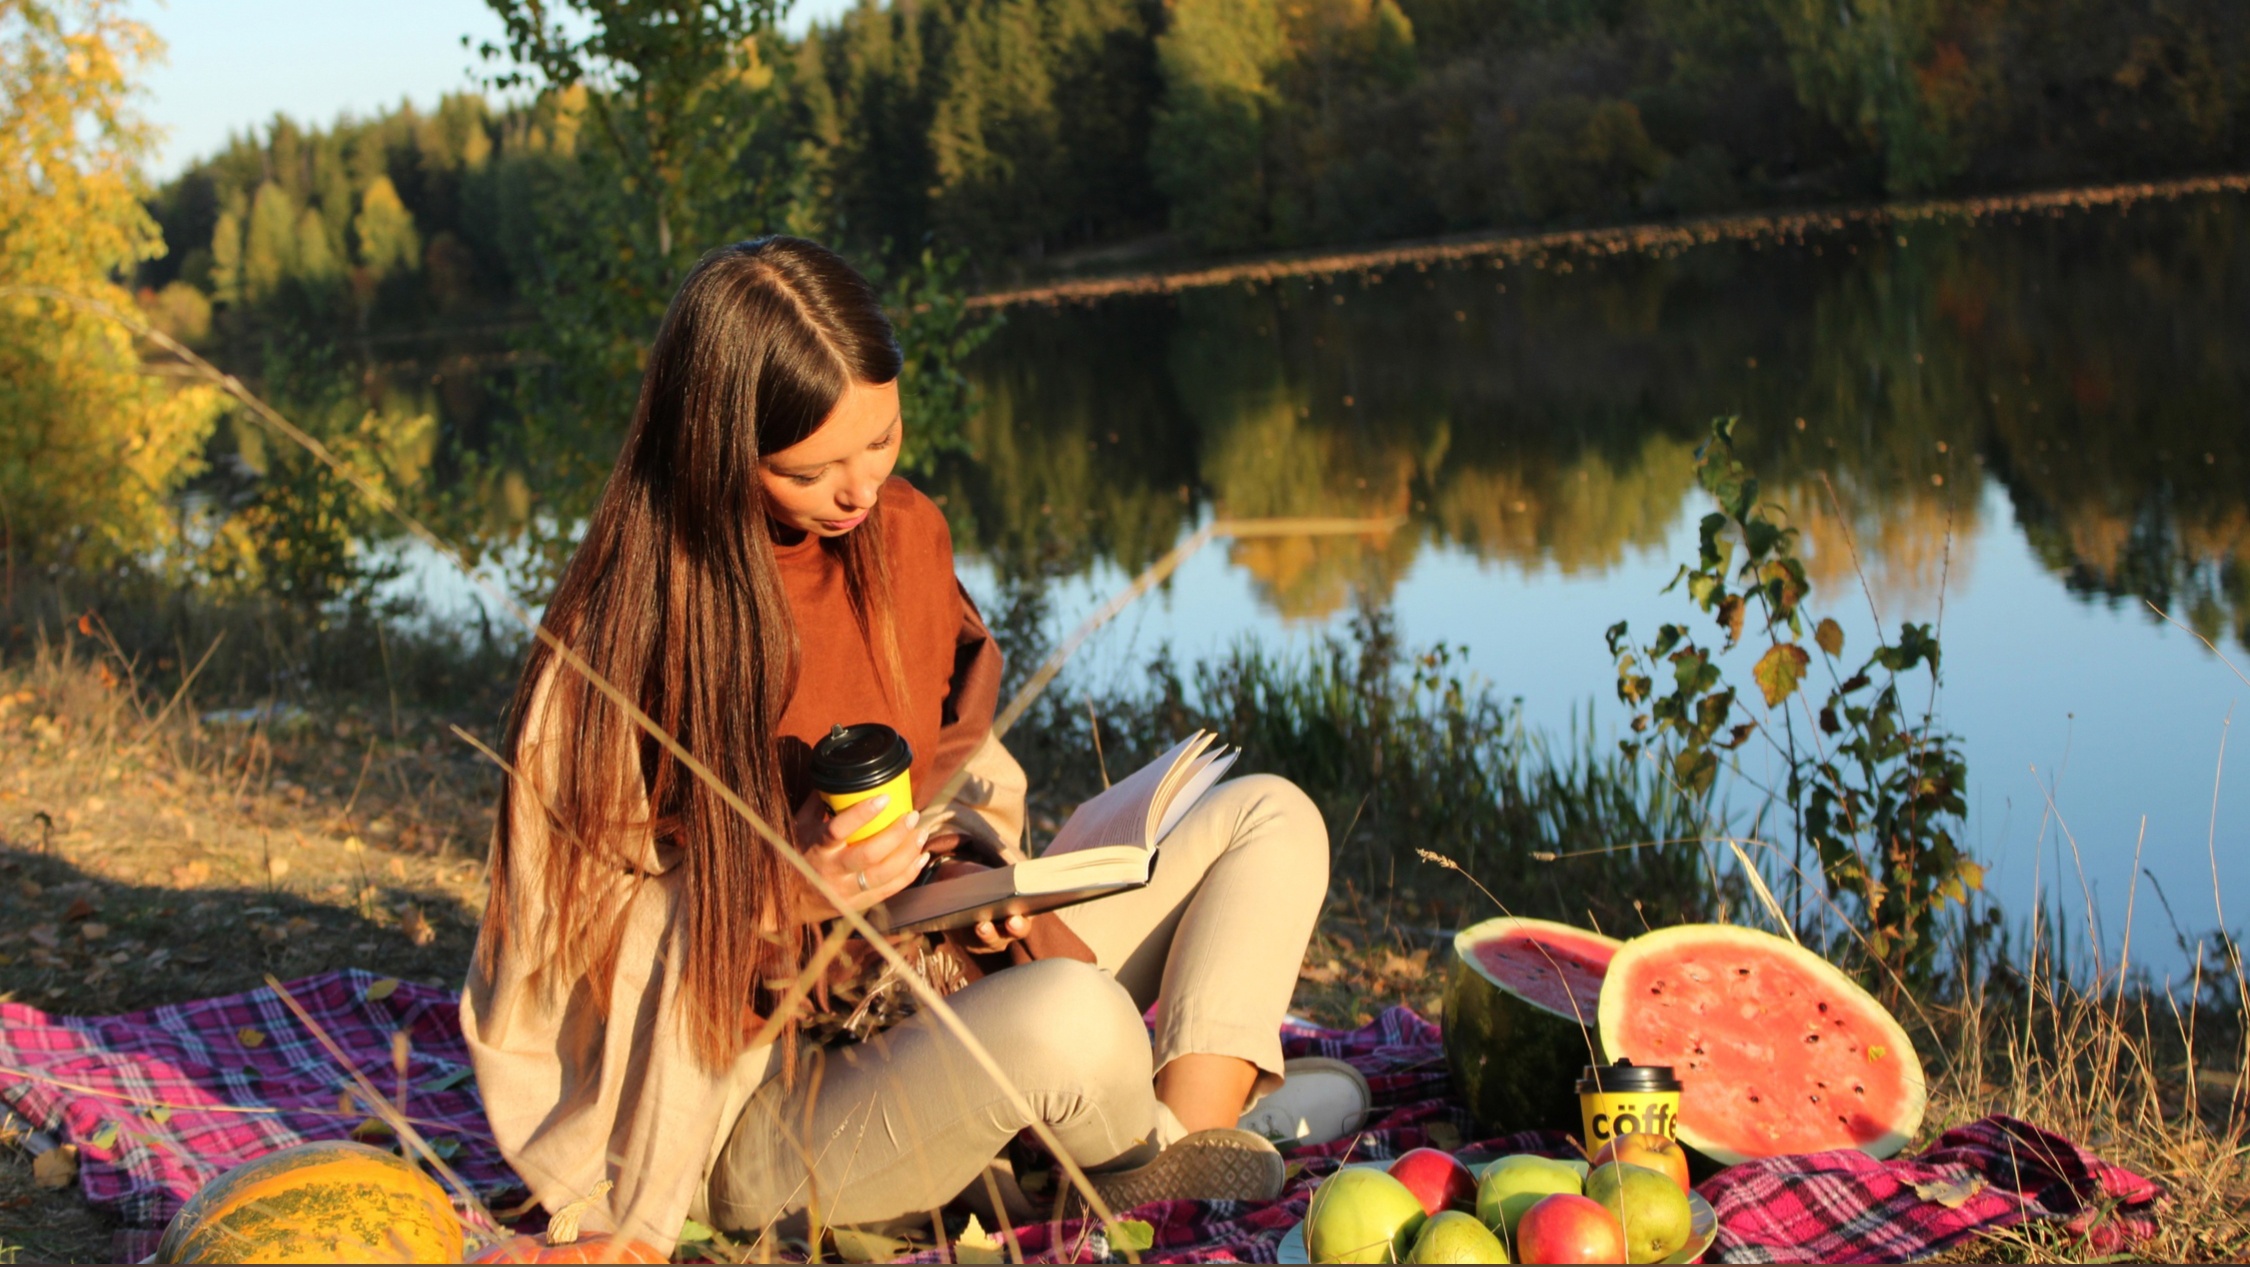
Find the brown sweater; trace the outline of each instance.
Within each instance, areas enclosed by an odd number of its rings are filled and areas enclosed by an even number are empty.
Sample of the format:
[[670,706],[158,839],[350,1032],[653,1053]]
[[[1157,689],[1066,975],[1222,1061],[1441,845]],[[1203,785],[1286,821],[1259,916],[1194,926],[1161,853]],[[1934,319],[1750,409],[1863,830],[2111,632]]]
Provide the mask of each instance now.
[[[620,844],[634,868],[614,877],[626,909],[618,961],[605,996],[582,981],[534,981],[540,966],[524,938],[510,938],[489,975],[473,963],[461,1004],[461,1020],[493,1133],[507,1159],[550,1212],[583,1197],[597,1197],[583,1224],[587,1231],[616,1231],[669,1249],[688,1215],[703,1217],[704,1184],[713,1157],[757,1086],[780,1071],[777,1047],[746,1050],[729,1070],[709,1071],[696,1060],[679,1023],[683,917],[678,846],[657,841],[643,826]],[[901,480],[885,486],[881,519],[890,535],[901,657],[909,677],[911,707],[894,711],[873,685],[870,654],[843,598],[840,566],[818,548],[784,550],[785,586],[801,622],[802,672],[784,722],[788,734],[809,745],[835,721],[884,720],[904,731],[914,747],[916,799],[927,804],[942,778],[964,767],[972,775],[954,802],[958,827],[1008,852],[1022,836],[1023,771],[989,735],[1000,667],[998,651],[953,575],[949,537],[936,507]],[[568,746],[550,724],[544,683],[533,697],[508,794],[516,799],[510,905],[525,927],[541,927],[547,914],[538,880],[550,842],[540,799],[555,783]]]
[[809,535],[795,544],[774,547],[800,646],[800,667],[793,694],[780,720],[782,768],[793,806],[810,790],[806,772],[812,746],[834,726],[881,721],[905,736],[913,754],[911,781],[917,808],[929,805],[945,779],[958,770],[991,730],[1003,662],[998,648],[955,576],[949,530],[940,509],[903,479],[893,477],[883,488],[877,517],[885,538],[904,700],[884,691],[880,652],[862,632],[850,606],[842,563],[821,539]]

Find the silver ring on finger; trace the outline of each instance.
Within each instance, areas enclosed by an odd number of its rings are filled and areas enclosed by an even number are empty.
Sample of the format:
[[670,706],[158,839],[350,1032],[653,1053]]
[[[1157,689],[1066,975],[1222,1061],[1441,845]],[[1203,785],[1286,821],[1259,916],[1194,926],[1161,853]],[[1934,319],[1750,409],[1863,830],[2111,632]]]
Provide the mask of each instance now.
[[861,892],[866,892],[870,890],[870,885],[865,870],[863,869],[855,873],[858,887]]

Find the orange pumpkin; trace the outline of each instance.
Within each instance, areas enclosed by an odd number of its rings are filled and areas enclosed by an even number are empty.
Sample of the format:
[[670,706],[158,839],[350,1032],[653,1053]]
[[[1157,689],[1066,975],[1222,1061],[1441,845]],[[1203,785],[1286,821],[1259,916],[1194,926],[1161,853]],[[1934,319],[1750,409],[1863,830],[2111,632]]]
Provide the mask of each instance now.
[[332,1139],[279,1150],[232,1169],[209,1182],[171,1219],[154,1257],[158,1263],[458,1263],[465,1245],[462,1227],[445,1190],[416,1167],[392,1154],[352,1141]]
[[669,1257],[644,1242],[612,1239],[606,1236],[588,1236],[566,1244],[549,1245],[541,1235],[518,1235],[482,1250],[468,1261],[478,1264],[582,1264],[615,1263],[655,1264],[669,1262]]

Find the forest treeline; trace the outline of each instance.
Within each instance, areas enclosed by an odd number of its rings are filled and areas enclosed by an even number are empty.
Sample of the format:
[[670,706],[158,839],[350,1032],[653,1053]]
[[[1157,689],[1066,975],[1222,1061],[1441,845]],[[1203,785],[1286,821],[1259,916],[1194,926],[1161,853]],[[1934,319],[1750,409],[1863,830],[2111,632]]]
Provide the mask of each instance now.
[[[1457,232],[2149,176],[2240,167],[2250,155],[2250,8],[2221,0],[896,0],[866,4],[794,41],[763,31],[731,74],[736,94],[707,130],[773,213],[711,227],[728,234],[811,226],[868,254],[962,251],[977,278],[1197,252],[1260,250]],[[522,295],[542,267],[542,225],[572,200],[556,186],[602,169],[571,163],[589,125],[583,88],[506,108],[473,94],[320,127],[280,119],[192,166],[151,200],[170,253],[145,265],[141,281],[162,318],[189,333],[206,326],[208,304],[298,322],[314,314],[361,331],[497,309]]]

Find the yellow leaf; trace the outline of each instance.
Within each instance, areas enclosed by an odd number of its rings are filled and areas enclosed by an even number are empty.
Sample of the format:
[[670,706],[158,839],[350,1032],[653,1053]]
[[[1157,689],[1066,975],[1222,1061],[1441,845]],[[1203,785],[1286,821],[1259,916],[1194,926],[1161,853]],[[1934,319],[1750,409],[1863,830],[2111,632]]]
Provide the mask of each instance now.
[[238,1029],[236,1037],[243,1046],[254,1049],[263,1045],[267,1039],[267,1034],[251,1026]]
[[400,980],[393,978],[384,978],[371,983],[367,988],[363,997],[367,1002],[379,1002],[391,996],[400,986]]
[[873,1232],[848,1227],[832,1227],[831,1232],[840,1260],[849,1263],[880,1263],[892,1261],[908,1253],[912,1248],[909,1242]]
[[1914,1184],[1915,1193],[1920,1199],[1938,1204],[1949,1209],[1958,1209],[1986,1187],[1986,1182],[1981,1176],[1971,1175],[1940,1179]]
[[1753,669],[1753,675],[1769,707],[1778,706],[1795,692],[1809,665],[1809,656],[1802,647],[1792,643],[1775,643],[1759,660]]
[[1154,1227],[1146,1221],[1131,1219],[1121,1219],[1114,1222],[1109,1229],[1111,1250],[1138,1253],[1150,1251],[1154,1245]]
[[76,1179],[78,1168],[78,1151],[74,1145],[62,1145],[38,1154],[33,1160],[32,1167],[34,1182],[42,1189],[55,1190],[67,1187]]
[[1870,1062],[1878,1062],[1887,1056],[1887,1047],[1880,1045],[1870,1045],[1867,1049],[1867,1057]]
[[976,1216],[972,1214],[954,1244],[953,1261],[958,1264],[998,1264],[1006,1261],[1004,1247],[984,1230]]
[[1844,634],[1839,624],[1833,618],[1823,618],[1815,628],[1814,637],[1816,644],[1830,657],[1841,655],[1844,644]]

